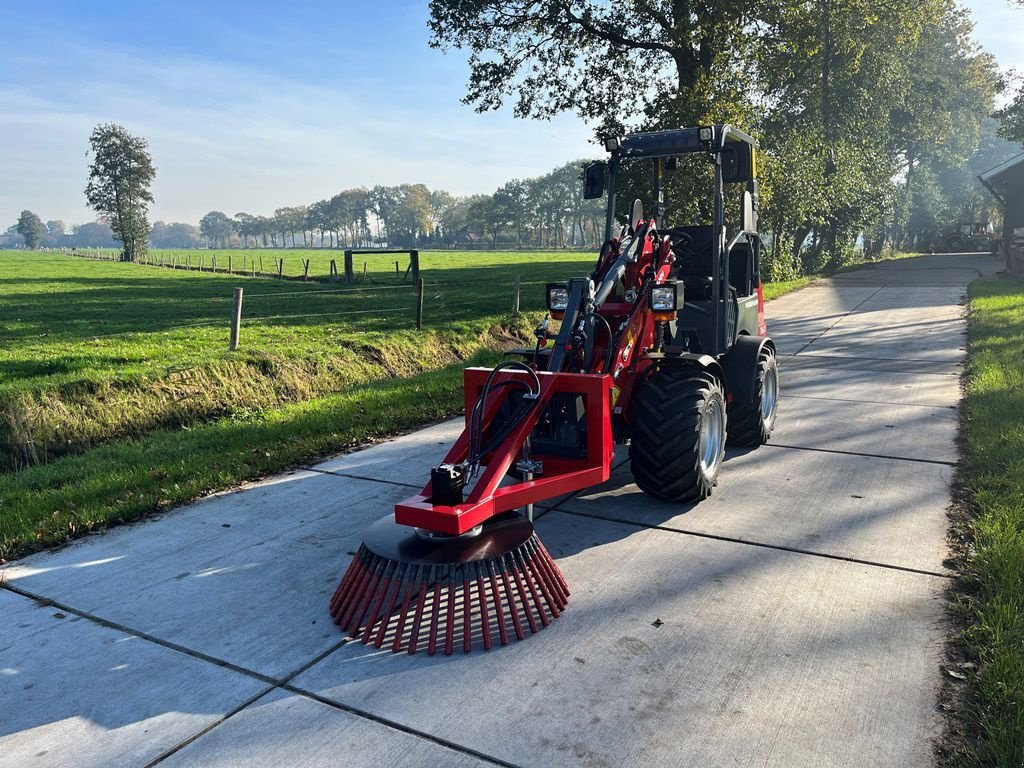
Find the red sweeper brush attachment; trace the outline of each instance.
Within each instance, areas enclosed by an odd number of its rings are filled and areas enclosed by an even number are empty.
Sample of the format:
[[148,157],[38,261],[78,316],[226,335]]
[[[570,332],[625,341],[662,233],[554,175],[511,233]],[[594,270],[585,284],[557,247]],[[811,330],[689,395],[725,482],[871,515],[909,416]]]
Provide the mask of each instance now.
[[569,590],[562,574],[534,532],[532,522],[515,513],[506,513],[460,536],[445,536],[397,525],[390,514],[372,525],[331,600],[330,613],[338,627],[363,643],[412,654],[424,647],[431,656],[440,647],[449,656],[457,646],[468,654],[477,643],[490,650],[495,637],[505,646],[513,635],[518,641],[544,627],[566,607]]

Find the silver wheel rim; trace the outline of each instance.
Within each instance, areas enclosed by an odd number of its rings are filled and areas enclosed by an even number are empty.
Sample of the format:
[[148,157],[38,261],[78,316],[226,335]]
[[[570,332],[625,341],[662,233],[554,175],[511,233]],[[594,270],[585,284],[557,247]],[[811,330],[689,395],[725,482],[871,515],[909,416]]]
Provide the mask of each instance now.
[[701,468],[706,477],[714,474],[721,460],[725,429],[725,411],[721,399],[716,397],[710,400],[704,411],[701,423],[699,442]]
[[778,399],[778,374],[776,368],[770,367],[767,371],[762,387],[761,412],[762,421],[769,426],[772,424],[775,417]]

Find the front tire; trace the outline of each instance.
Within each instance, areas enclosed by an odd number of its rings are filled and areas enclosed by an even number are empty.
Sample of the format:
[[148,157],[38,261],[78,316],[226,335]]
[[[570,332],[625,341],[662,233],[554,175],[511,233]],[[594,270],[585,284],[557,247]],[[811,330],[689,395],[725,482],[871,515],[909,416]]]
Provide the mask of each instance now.
[[684,502],[704,499],[712,493],[724,455],[727,415],[723,388],[718,379],[705,371],[677,366],[666,366],[657,369],[641,382],[632,405],[630,456],[633,477],[640,489],[650,496],[673,502]]
[[758,357],[754,388],[754,398],[752,402],[733,402],[729,409],[729,444],[737,446],[760,446],[768,441],[776,422],[779,393],[779,370],[775,354],[768,349],[762,349]]

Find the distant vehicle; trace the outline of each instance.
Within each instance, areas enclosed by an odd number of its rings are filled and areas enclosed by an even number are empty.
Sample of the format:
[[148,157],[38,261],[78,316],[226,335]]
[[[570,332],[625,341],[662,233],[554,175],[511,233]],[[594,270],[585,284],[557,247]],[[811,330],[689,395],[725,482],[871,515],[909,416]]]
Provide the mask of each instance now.
[[966,222],[958,224],[956,230],[948,234],[943,241],[946,252],[997,252],[1000,239],[993,226],[990,222]]

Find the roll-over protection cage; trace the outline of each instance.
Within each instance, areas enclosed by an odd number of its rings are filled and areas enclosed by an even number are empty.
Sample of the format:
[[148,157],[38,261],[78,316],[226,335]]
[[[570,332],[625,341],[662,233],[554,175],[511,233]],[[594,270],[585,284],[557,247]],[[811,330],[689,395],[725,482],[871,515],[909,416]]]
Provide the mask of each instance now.
[[[664,164],[680,155],[704,153],[714,164],[714,190],[711,292],[714,336],[711,354],[717,356],[729,350],[726,321],[728,290],[722,287],[728,285],[728,254],[740,237],[746,237],[753,248],[757,238],[758,183],[756,176],[756,157],[757,141],[729,124],[703,127],[631,134],[621,137],[610,137],[605,140],[605,147],[610,153],[609,160],[588,165],[584,175],[584,197],[590,199],[602,197],[607,183],[607,203],[605,241],[611,240],[615,220],[617,175],[623,160],[652,159],[654,163],[655,224],[661,226],[663,199],[661,181]],[[740,228],[727,243],[724,215],[724,187],[725,183],[745,183]]]

